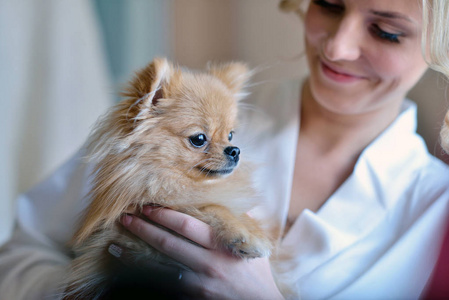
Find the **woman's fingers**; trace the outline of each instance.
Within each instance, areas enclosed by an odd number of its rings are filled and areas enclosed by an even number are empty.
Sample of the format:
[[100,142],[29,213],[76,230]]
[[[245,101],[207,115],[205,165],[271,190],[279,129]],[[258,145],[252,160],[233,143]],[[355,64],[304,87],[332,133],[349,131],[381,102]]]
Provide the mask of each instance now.
[[123,215],[120,222],[131,232],[137,236],[157,250],[171,257],[175,260],[189,267],[194,270],[201,270],[205,260],[209,255],[208,250],[179,237],[165,230],[147,222],[138,217],[130,215]]
[[[225,297],[234,299],[249,298],[248,295],[253,295],[255,299],[282,299],[274,281],[267,258],[259,258],[248,260],[240,259],[223,249],[210,249],[200,246],[180,237],[176,234],[163,229],[138,217],[130,215],[124,215],[121,219],[122,224],[131,232],[157,250],[191,269],[193,272],[183,270],[180,282],[180,289],[189,296],[193,296],[193,299],[206,298],[221,298]],[[152,209],[148,210],[144,213],[149,219],[184,235],[200,244],[212,245],[211,230],[208,225],[191,217],[181,213],[167,209]],[[194,225],[185,225],[185,220],[194,219]],[[201,238],[203,234],[207,238]]]
[[206,248],[211,249],[215,248],[211,226],[193,217],[170,209],[159,207],[145,206],[142,212],[148,219],[176,232],[181,235],[190,240]]

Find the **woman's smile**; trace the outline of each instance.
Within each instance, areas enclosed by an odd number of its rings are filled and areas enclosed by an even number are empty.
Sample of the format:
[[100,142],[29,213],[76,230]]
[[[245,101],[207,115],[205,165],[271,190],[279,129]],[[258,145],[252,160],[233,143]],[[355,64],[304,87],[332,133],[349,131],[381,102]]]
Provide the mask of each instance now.
[[358,82],[367,78],[363,76],[361,76],[351,71],[347,71],[343,68],[339,67],[323,61],[322,59],[321,62],[321,71],[325,78],[331,79],[330,80],[340,84],[348,84]]

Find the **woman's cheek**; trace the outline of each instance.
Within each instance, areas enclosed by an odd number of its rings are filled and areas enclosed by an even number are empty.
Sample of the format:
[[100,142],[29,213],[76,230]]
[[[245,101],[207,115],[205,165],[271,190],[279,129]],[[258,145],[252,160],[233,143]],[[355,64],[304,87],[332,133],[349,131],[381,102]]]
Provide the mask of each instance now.
[[[410,57],[404,54],[404,52],[396,53],[398,51],[389,51],[384,48],[378,50],[377,53],[373,53],[371,62],[370,64],[373,70],[375,75],[376,75],[384,80],[389,80],[398,79],[402,81],[403,77],[409,77],[416,73],[411,63]],[[378,55],[378,53],[382,53],[382,55]]]
[[326,32],[325,27],[326,29],[326,23],[322,16],[316,13],[315,12],[313,8],[310,8],[306,15],[305,20],[305,34],[307,41],[313,45],[317,43],[321,36],[325,36]]

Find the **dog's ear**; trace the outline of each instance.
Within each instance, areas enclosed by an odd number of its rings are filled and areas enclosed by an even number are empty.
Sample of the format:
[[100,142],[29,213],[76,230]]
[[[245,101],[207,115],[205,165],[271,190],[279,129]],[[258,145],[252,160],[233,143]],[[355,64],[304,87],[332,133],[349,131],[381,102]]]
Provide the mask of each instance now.
[[157,105],[158,100],[164,97],[164,93],[163,88],[164,84],[169,82],[170,78],[173,74],[173,66],[164,58],[156,58],[144,68],[136,73],[135,77],[131,81],[126,89],[122,94],[124,96],[134,100],[134,103],[142,108],[146,108],[148,109],[153,105]]
[[231,63],[220,64],[216,64],[210,63],[208,66],[209,73],[221,80],[234,94],[243,96],[242,90],[248,82],[253,74],[253,72],[249,70],[248,66],[246,64],[239,62],[229,62]]

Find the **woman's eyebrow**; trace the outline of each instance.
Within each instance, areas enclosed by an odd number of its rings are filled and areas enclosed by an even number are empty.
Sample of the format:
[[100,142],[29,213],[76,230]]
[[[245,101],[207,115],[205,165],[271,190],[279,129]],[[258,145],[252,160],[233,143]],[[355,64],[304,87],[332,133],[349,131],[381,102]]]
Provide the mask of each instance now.
[[393,19],[402,19],[415,24],[417,23],[414,20],[407,16],[399,13],[393,12],[384,11],[380,11],[370,10],[370,13],[381,17]]

